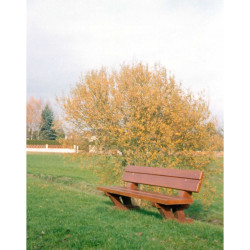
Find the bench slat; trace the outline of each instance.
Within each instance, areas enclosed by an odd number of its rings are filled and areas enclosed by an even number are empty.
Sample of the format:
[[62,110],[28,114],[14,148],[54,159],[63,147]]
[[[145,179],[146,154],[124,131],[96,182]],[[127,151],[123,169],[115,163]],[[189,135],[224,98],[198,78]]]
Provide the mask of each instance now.
[[151,185],[170,188],[187,191],[195,192],[199,192],[201,180],[192,179],[184,178],[173,177],[158,175],[139,173],[125,172],[123,176],[123,181],[142,184]]
[[140,173],[156,175],[160,175],[172,177],[184,178],[201,180],[203,177],[203,173],[202,171],[192,170],[184,170],[174,169],[160,168],[150,167],[136,166],[132,166],[130,165],[126,167],[125,172],[129,172]]
[[99,190],[110,193],[115,194],[141,199],[147,200],[153,202],[168,205],[190,204],[194,201],[193,200],[189,198],[184,198],[176,196],[167,195],[156,193],[154,193],[142,190],[133,190],[123,187],[98,187],[98,191]]

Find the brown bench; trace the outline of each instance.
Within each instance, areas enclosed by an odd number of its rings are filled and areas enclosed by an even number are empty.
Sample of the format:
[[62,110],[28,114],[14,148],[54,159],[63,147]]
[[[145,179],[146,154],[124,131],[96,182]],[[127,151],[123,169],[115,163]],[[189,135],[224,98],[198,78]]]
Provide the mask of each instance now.
[[[153,206],[157,208],[164,219],[176,219],[180,222],[192,222],[193,220],[185,217],[184,211],[193,201],[191,197],[193,192],[199,193],[204,173],[202,171],[159,168],[135,166],[127,166],[123,177],[123,181],[127,182],[126,187],[97,187],[98,190],[104,191],[105,195],[109,196],[115,207],[122,210],[137,209],[140,207],[132,205],[131,198],[136,198],[151,201]],[[169,195],[146,191],[138,189],[138,184],[143,184],[168,188],[180,190],[178,196],[173,195]]]

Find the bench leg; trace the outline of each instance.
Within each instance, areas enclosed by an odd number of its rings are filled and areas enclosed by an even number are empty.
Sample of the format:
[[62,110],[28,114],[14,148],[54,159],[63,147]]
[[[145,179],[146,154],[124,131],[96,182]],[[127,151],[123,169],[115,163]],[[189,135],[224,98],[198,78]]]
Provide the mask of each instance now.
[[173,206],[172,208],[174,215],[175,218],[180,222],[184,222],[189,223],[193,222],[193,220],[189,218],[186,218],[185,216],[184,209],[188,208],[188,205],[175,205],[177,206]]
[[132,204],[131,197],[123,196],[121,196],[123,203],[123,205],[130,209],[140,210],[139,209],[141,208],[139,206],[135,206]]
[[120,210],[128,210],[128,208],[122,204],[121,199],[120,201],[120,196],[116,194],[112,194],[107,192],[104,193],[108,196],[109,196],[109,197],[113,203],[115,207],[116,208]]
[[152,205],[158,209],[164,220],[170,219],[174,219],[175,218],[171,210],[171,207],[169,206],[157,203],[153,203]]
[[108,196],[109,196],[109,197],[113,203],[115,207],[116,208],[122,210],[139,209],[139,207],[137,206],[132,205],[131,199],[130,197],[122,196],[116,194],[112,194],[107,192],[104,193]]
[[158,209],[164,220],[171,219],[178,219],[176,220],[183,223],[184,222],[189,223],[193,222],[193,220],[185,217],[184,209],[188,208],[190,206],[188,205],[175,205],[173,206],[169,205],[165,205],[157,203],[152,203],[152,205]]

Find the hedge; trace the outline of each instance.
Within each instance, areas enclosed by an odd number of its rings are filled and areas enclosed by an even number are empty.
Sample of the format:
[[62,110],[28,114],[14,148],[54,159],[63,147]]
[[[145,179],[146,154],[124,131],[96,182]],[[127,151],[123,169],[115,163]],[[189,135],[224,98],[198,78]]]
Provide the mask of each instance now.
[[26,143],[28,145],[47,145],[45,144],[52,145],[60,145],[59,141],[55,140],[27,140]]

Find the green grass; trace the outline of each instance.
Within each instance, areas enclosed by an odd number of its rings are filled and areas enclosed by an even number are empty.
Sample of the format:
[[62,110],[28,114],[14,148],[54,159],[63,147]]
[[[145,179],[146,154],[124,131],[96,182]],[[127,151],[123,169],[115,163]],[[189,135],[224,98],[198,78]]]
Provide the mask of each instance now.
[[[112,205],[109,199],[96,189],[100,181],[93,171],[81,167],[80,161],[71,162],[64,159],[62,155],[50,154],[27,154],[27,248],[30,249],[223,249],[223,228],[222,224],[223,216],[223,200],[220,195],[223,191],[223,186],[221,182],[222,176],[218,176],[217,184],[218,188],[214,201],[209,209],[205,209],[198,200],[188,209],[187,214],[191,217],[196,219],[193,224],[180,224],[175,221],[170,221],[164,222],[156,209],[152,208],[143,208],[139,211],[130,211],[126,212],[113,209]],[[86,158],[84,164],[88,166],[89,162]]]
[[[186,211],[187,216],[189,216],[195,219],[212,223],[217,224],[223,225],[223,173],[222,173],[218,175],[213,177],[214,178],[210,181],[213,181],[216,187],[216,191],[214,195],[213,194],[213,199],[210,206],[209,207],[205,207],[202,205],[200,200],[195,200],[196,196],[196,194],[193,195],[194,199],[194,203]],[[216,168],[223,167],[223,159],[221,158],[217,158],[216,162],[210,167]],[[205,191],[204,189],[204,185],[203,185],[200,192],[201,194]]]

